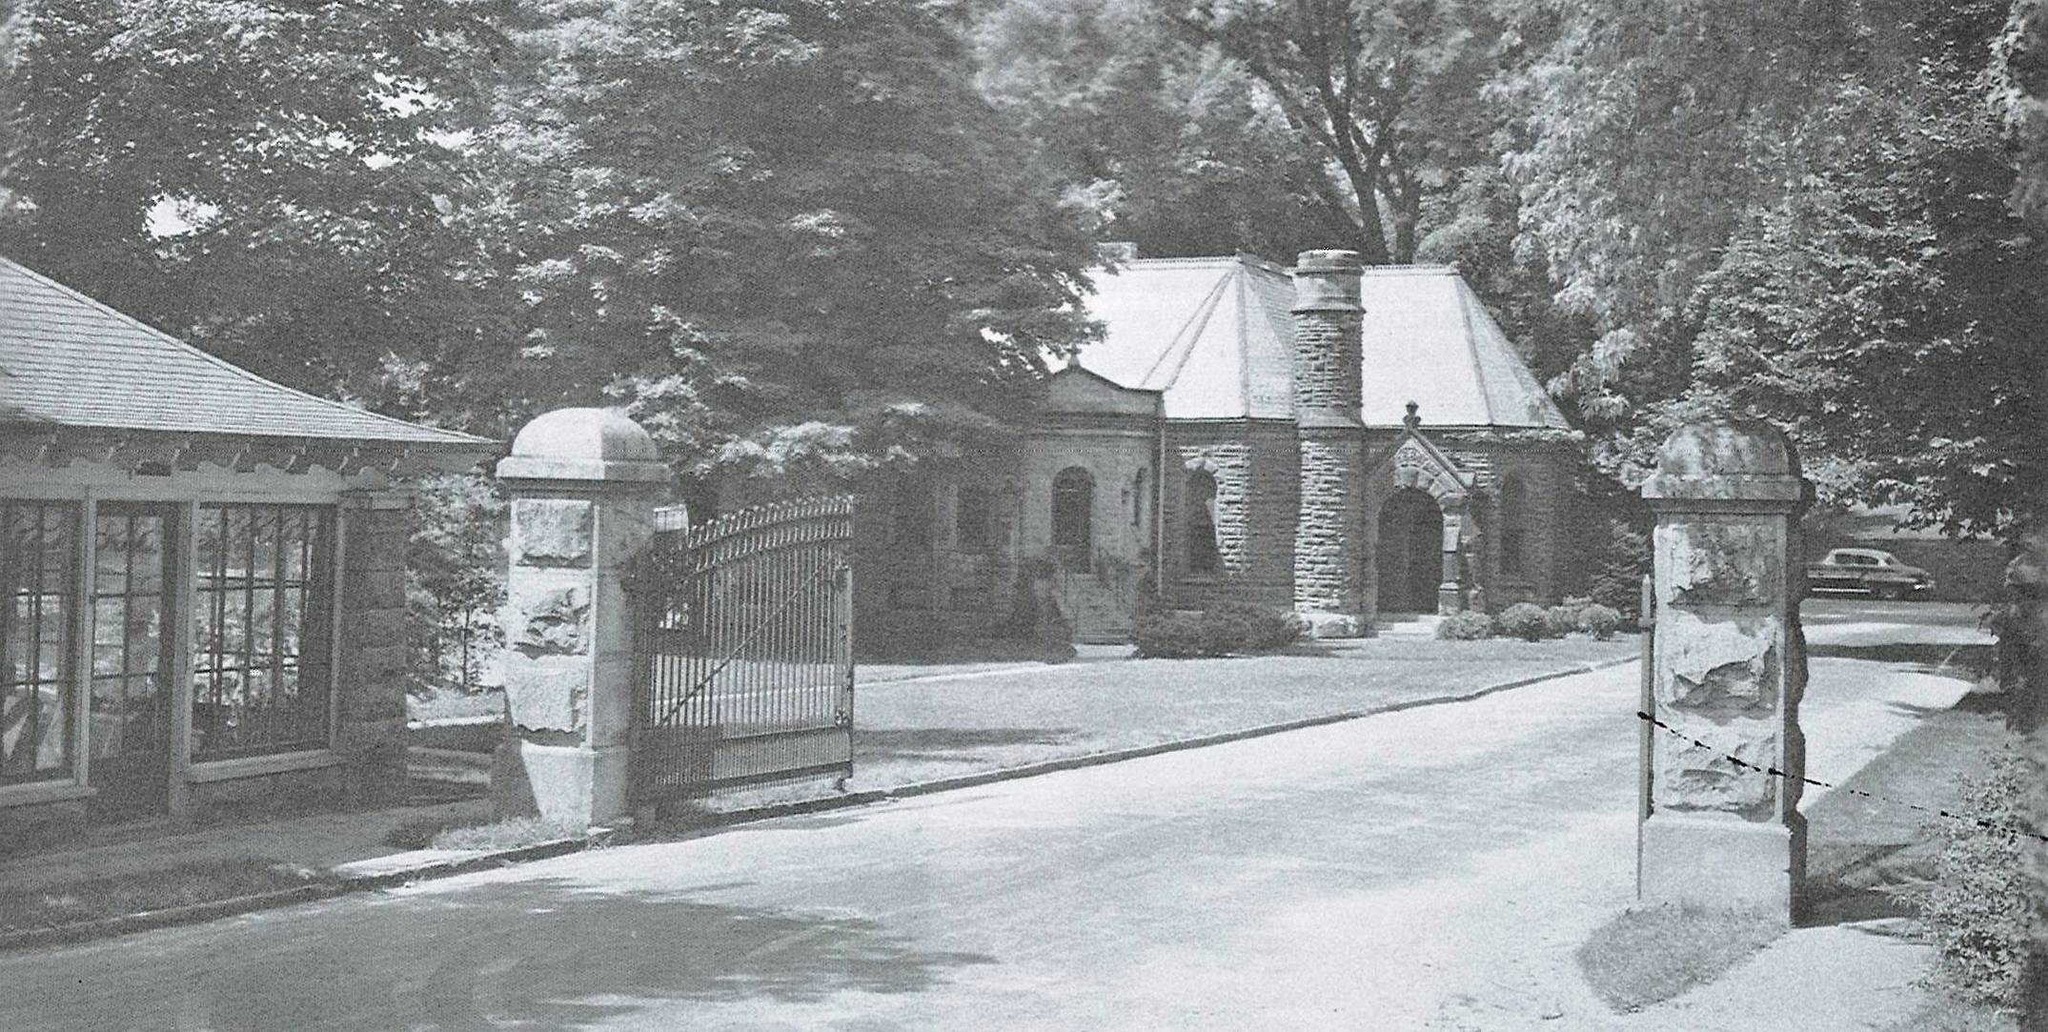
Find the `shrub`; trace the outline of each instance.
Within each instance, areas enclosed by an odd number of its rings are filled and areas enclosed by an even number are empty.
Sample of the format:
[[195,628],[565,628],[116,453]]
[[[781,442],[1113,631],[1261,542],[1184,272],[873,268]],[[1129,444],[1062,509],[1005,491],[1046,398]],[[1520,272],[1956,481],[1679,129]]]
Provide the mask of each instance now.
[[[1943,828],[1945,844],[1938,861],[1934,886],[1919,900],[1921,913],[1937,952],[1936,978],[1957,997],[1993,1007],[2019,1006],[2028,951],[2030,905],[2025,884],[2027,844],[2018,834],[1968,821],[1948,821]],[[1966,810],[2007,828],[2023,827],[2024,765],[2015,741],[2010,738],[1995,762],[1991,775],[1971,788]]]
[[1546,610],[1538,605],[1525,602],[1512,605],[1498,616],[1498,629],[1500,634],[1530,641],[1542,640],[1549,632]]
[[1610,607],[1591,603],[1580,611],[1580,627],[1598,640],[1610,640],[1622,624],[1621,613]]
[[1594,557],[1590,588],[1592,601],[1616,610],[1632,625],[1638,620],[1642,577],[1650,572],[1651,544],[1648,535],[1638,531],[1625,520],[1609,520],[1605,541]]
[[1478,640],[1491,638],[1496,634],[1495,620],[1489,615],[1481,611],[1467,610],[1447,616],[1437,625],[1436,638],[1447,640]]
[[1222,609],[1212,609],[1202,613],[1198,622],[1202,655],[1219,656],[1246,651],[1252,632],[1251,625],[1246,619],[1234,612]]
[[1247,626],[1241,649],[1250,652],[1268,652],[1283,648],[1301,640],[1309,627],[1304,619],[1293,611],[1233,602],[1214,606],[1208,613],[1226,615],[1242,621]]
[[1171,611],[1161,611],[1144,614],[1135,628],[1136,654],[1141,657],[1154,658],[1189,658],[1203,655],[1203,627],[1201,617],[1194,614]]
[[1581,629],[1582,613],[1580,609],[1566,605],[1556,605],[1545,610],[1545,632],[1548,637],[1563,637]]

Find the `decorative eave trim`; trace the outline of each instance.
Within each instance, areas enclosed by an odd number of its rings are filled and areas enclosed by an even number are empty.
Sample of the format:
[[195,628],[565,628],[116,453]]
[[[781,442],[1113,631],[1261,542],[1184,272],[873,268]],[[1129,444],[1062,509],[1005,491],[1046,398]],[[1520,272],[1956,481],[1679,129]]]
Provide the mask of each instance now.
[[0,454],[56,470],[80,461],[107,465],[132,475],[161,476],[194,471],[209,464],[247,474],[262,465],[297,475],[322,467],[348,477],[372,469],[397,480],[434,472],[457,472],[476,467],[489,454],[490,448],[428,445],[399,441],[364,441],[223,435],[53,426],[46,424],[0,425]]

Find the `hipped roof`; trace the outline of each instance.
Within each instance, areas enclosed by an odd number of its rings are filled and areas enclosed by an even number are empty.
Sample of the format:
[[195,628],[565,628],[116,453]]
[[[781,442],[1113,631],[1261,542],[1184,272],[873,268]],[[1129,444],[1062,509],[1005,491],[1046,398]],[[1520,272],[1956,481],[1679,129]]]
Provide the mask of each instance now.
[[[1104,337],[1080,351],[1075,364],[1125,388],[1162,391],[1166,418],[1292,418],[1292,280],[1285,269],[1254,256],[1135,260],[1098,273],[1088,314],[1104,323]],[[1421,417],[1432,426],[1569,429],[1569,425],[1463,278],[1448,266],[1369,267],[1362,278],[1364,372],[1359,413],[1365,426],[1400,427],[1408,401],[1418,402]]]
[[476,449],[492,445],[487,439],[403,421],[285,387],[228,363],[5,258],[0,258],[0,421],[76,428],[381,442]]

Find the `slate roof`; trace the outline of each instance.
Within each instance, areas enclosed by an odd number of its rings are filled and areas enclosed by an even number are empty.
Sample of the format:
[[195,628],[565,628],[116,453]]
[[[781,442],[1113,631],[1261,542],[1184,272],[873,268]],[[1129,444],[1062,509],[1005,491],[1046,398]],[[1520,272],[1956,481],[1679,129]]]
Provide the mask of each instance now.
[[[1166,418],[1292,418],[1292,281],[1286,269],[1251,255],[1229,257],[1136,260],[1097,274],[1088,314],[1104,323],[1105,335],[1076,356],[1078,365],[1123,387],[1162,391]],[[1368,427],[1402,426],[1407,401],[1416,401],[1426,426],[1569,429],[1569,424],[1513,349],[1502,330],[1456,271],[1442,265],[1367,268],[1361,282],[1364,317],[1361,419]]]
[[471,448],[492,444],[484,438],[413,424],[282,386],[221,360],[5,258],[0,258],[0,421],[99,429],[386,442]]

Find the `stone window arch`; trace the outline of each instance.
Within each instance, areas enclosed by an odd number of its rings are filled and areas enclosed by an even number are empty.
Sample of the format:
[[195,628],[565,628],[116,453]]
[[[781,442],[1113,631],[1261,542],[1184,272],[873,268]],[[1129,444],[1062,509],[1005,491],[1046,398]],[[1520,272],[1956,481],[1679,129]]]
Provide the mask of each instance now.
[[1498,489],[1496,510],[1500,548],[1499,553],[1501,574],[1518,578],[1527,574],[1529,564],[1526,524],[1529,514],[1527,485],[1518,473],[1510,473],[1502,479]]
[[1218,544],[1215,517],[1218,486],[1214,474],[1206,469],[1198,468],[1188,472],[1185,491],[1186,507],[1186,565],[1189,572],[1203,574],[1220,572],[1221,567],[1221,551]]
[[1088,569],[1092,550],[1092,518],[1094,483],[1092,475],[1083,467],[1073,466],[1061,470],[1053,480],[1051,498],[1051,542],[1056,559],[1067,569]]

